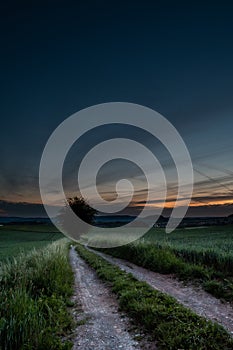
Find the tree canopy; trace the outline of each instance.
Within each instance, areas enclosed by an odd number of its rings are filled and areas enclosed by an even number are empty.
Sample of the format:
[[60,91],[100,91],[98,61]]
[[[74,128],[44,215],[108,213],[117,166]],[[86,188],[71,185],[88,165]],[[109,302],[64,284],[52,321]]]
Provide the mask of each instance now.
[[[94,221],[94,217],[98,212],[98,211],[91,207],[85,199],[81,196],[75,196],[67,199],[67,202],[65,206],[61,211],[59,218],[63,228],[67,231],[71,232],[74,229],[71,224],[72,221],[70,211],[68,210],[69,206],[72,210],[80,219],[89,224],[92,224]],[[85,225],[81,223],[79,229],[82,230],[80,231],[85,230]]]

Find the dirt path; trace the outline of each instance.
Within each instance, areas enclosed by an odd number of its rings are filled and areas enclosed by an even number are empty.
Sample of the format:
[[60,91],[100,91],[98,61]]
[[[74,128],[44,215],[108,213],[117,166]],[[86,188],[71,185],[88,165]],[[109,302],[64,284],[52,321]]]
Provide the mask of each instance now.
[[[73,270],[75,273],[75,289],[74,300],[80,304],[83,311],[81,318],[85,321],[84,324],[78,326],[75,331],[75,336],[73,350],[81,349],[84,350],[111,350],[115,349],[132,350],[141,349],[137,341],[136,342],[128,331],[129,327],[129,320],[118,312],[118,304],[114,295],[110,293],[109,289],[98,279],[95,273],[77,254],[73,246],[70,251],[70,259]],[[80,321],[80,311],[76,316],[77,321]]]
[[178,301],[185,306],[191,309],[197,314],[205,317],[224,326],[232,335],[233,333],[233,309],[228,303],[224,303],[204,291],[200,288],[192,286],[186,286],[181,282],[168,275],[164,275],[150,271],[125,260],[115,258],[88,248],[88,249],[104,258],[111,263],[116,265],[123,270],[132,274],[140,281],[145,281],[155,289],[173,296]]

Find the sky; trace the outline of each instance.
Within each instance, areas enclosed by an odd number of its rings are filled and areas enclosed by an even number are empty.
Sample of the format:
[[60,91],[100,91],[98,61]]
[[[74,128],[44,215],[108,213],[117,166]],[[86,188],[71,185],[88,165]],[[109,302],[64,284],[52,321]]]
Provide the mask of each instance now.
[[[177,129],[188,147],[193,162],[195,182],[192,201],[188,212],[189,216],[225,216],[233,213],[233,165],[232,158],[233,140],[232,136],[233,124],[233,5],[230,1],[212,2],[191,1],[187,2],[179,1],[64,1],[58,0],[36,1],[14,1],[2,3],[0,11],[1,63],[1,100],[0,199],[0,215],[39,216],[44,215],[39,190],[39,164],[44,147],[53,130],[69,116],[82,109],[96,104],[117,101],[136,103],[156,110],[168,119]],[[157,143],[144,133],[137,134],[136,130],[119,127],[116,131],[111,128],[93,131],[87,138],[72,147],[64,169],[64,184],[68,196],[75,194],[77,168],[82,158],[90,147],[116,133],[124,137],[135,137],[156,153],[168,176],[168,187],[167,210],[173,206],[176,196],[176,178],[171,160],[162,146]],[[139,169],[133,164],[115,162],[106,165],[99,179],[99,190],[108,201],[115,197],[114,182],[122,176],[130,179],[135,186],[135,193],[127,211],[134,214],[144,203],[147,191]],[[155,194],[151,207],[159,205],[161,199]]]

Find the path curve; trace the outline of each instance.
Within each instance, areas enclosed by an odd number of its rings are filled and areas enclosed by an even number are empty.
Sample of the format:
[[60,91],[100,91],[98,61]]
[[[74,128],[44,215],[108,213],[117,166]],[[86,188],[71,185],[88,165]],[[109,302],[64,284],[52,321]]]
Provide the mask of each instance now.
[[138,342],[134,340],[130,333],[128,332],[129,326],[129,320],[118,312],[118,304],[116,298],[109,290],[104,283],[99,280],[95,272],[83,259],[81,259],[73,247],[70,248],[70,262],[75,275],[75,291],[73,300],[80,304],[83,312],[84,312],[83,318],[87,318],[85,324],[79,325],[74,332],[75,336],[73,350],[106,350],[121,349],[134,350],[141,349]]
[[233,308],[228,302],[222,302],[218,299],[212,296],[199,287],[191,285],[186,286],[180,281],[168,275],[157,273],[136,265],[126,260],[116,258],[98,251],[96,251],[87,247],[87,249],[103,258],[112,264],[115,264],[123,270],[131,274],[140,281],[144,281],[157,290],[172,296],[179,302],[185,306],[193,310],[197,314],[220,324],[233,336]]

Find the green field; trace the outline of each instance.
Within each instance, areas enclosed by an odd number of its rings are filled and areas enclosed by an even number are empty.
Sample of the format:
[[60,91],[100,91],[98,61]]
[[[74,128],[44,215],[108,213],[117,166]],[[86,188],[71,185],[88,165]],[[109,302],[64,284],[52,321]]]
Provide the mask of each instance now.
[[229,254],[233,257],[233,225],[226,225],[224,226],[216,226],[196,228],[177,229],[173,232],[169,234],[166,234],[164,229],[152,229],[148,232],[144,238],[148,241],[150,241],[153,243],[158,243],[164,245],[168,245],[175,248],[180,249],[185,249],[202,251],[207,250],[214,250],[220,253]]
[[44,247],[50,243],[64,237],[53,225],[44,224],[36,225],[10,225],[0,226],[0,261],[4,261],[9,258],[16,257],[21,253],[25,253],[35,248],[35,249]]
[[218,226],[198,228],[182,229],[178,229],[167,235],[163,229],[156,229],[150,230],[142,240],[144,242],[155,245],[158,247],[171,249],[177,256],[182,257],[185,261],[210,267],[222,272],[226,275],[233,276],[233,225],[227,225],[223,226]]
[[[130,257],[126,252],[134,252],[135,258],[139,263],[142,259],[147,260],[149,259],[145,256],[151,253],[160,251],[165,256],[167,252],[172,252],[176,257],[181,258],[185,261],[206,267],[207,268],[212,268],[229,276],[233,276],[233,225],[227,225],[223,226],[218,226],[183,229],[177,229],[171,233],[167,234],[164,229],[158,228],[153,228],[141,238],[131,243],[120,246],[113,249],[106,249],[106,252],[111,252],[111,253],[124,251],[125,256]],[[103,235],[94,237],[96,245],[107,246],[108,236],[107,233]],[[116,243],[118,243],[116,236]],[[88,240],[92,243],[91,239]]]
[[163,274],[174,274],[180,279],[200,284],[205,290],[219,298],[233,302],[233,225],[189,229],[177,229],[172,233],[166,234],[164,229],[152,229],[143,237],[133,243],[110,249],[102,249],[107,253],[133,262],[138,265]]

